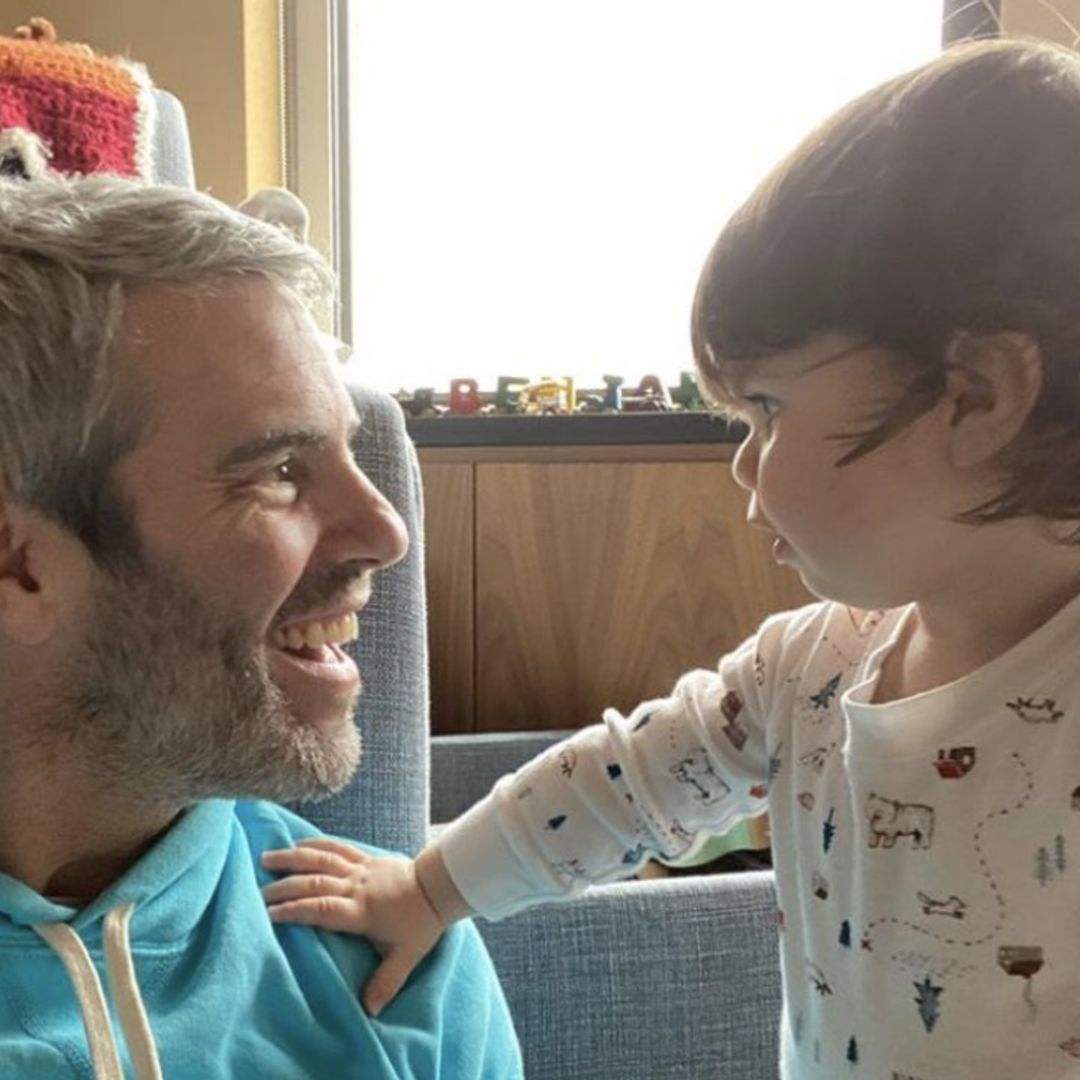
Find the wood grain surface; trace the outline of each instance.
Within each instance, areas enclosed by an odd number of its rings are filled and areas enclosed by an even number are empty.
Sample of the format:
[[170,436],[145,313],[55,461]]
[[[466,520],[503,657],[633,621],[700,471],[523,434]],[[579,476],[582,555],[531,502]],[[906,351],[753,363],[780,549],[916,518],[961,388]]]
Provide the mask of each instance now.
[[[806,603],[808,595],[795,575],[772,562],[769,538],[745,526],[745,497],[732,480],[728,461],[705,461],[476,464],[475,697],[476,731],[574,727],[595,721],[607,705],[627,710],[643,699],[666,694],[680,674],[696,666],[710,666],[755,630],[767,613]],[[432,611],[437,621],[439,598],[432,595]]]
[[474,678],[474,609],[475,589],[473,464],[446,464],[421,462],[425,502],[425,553],[431,688],[431,729],[440,734],[463,733],[475,730]]

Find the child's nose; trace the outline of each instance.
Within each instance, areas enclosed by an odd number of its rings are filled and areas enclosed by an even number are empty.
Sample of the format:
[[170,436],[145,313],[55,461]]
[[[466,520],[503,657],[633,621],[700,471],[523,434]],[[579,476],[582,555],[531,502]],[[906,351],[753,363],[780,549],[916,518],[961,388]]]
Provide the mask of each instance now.
[[758,454],[757,441],[751,433],[738,446],[732,462],[732,474],[736,482],[747,491],[753,491],[756,486],[756,479],[758,463]]

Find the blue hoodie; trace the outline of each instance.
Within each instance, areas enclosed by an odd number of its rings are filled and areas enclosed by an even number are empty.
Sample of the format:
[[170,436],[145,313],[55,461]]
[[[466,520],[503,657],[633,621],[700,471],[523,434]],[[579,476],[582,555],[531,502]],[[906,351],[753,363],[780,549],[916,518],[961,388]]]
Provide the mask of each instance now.
[[454,926],[413,974],[402,993],[374,1020],[359,1005],[359,993],[379,957],[365,939],[270,921],[259,889],[272,878],[260,866],[260,853],[321,834],[298,816],[270,803],[209,800],[192,807],[141,860],[87,907],[77,910],[51,902],[14,879],[0,874],[0,1078],[7,1080],[287,1080],[343,1080],[347,1077],[502,1080],[524,1075],[508,1010],[484,947],[471,923]]

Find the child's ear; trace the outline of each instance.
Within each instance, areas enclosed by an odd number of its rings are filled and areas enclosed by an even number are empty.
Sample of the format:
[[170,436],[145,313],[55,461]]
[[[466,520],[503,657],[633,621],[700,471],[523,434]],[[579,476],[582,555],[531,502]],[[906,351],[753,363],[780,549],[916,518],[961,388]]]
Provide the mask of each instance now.
[[973,468],[986,464],[1017,437],[1026,422],[1041,390],[1043,379],[1043,363],[1039,346],[1030,336],[1014,332],[1005,331],[988,335],[958,334],[948,346],[946,386],[943,402],[949,421],[948,441],[952,463],[959,468]]
[[7,500],[0,489],[0,636],[23,646],[37,646],[48,640],[60,625],[61,619],[58,591],[59,529],[37,514]]

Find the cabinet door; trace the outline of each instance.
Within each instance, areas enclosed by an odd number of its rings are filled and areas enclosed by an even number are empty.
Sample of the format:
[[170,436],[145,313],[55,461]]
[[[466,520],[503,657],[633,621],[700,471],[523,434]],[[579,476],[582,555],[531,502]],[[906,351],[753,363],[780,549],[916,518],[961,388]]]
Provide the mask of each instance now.
[[641,700],[668,693],[679,674],[698,666],[710,666],[755,630],[767,613],[802,604],[809,598],[795,575],[772,562],[769,538],[745,525],[745,496],[732,479],[727,461],[482,464],[476,465],[476,727],[481,731],[575,727],[596,721],[606,705],[626,710]]
[[425,508],[425,567],[428,602],[428,625],[431,689],[431,730],[438,734],[472,732],[475,728],[474,693],[474,537],[473,464],[421,463]]

